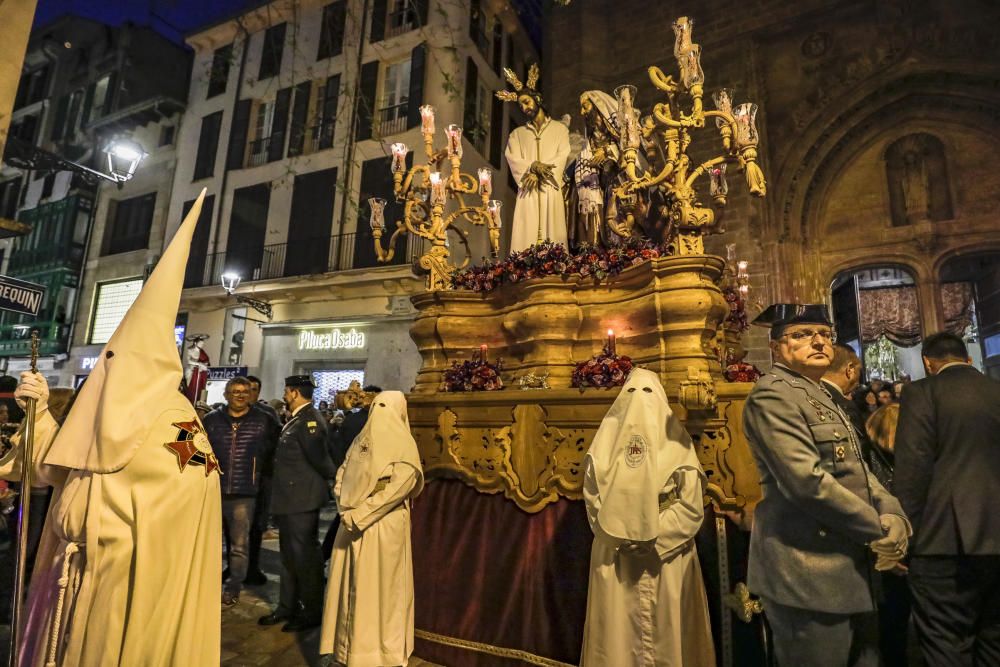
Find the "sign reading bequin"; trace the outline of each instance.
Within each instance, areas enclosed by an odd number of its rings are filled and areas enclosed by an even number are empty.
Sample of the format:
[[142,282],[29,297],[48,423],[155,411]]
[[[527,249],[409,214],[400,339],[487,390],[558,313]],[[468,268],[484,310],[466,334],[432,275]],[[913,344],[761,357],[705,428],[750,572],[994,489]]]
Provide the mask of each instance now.
[[353,328],[346,332],[336,328],[329,332],[321,333],[311,330],[302,331],[299,335],[298,342],[298,349],[303,351],[348,350],[364,349],[366,342],[365,334]]

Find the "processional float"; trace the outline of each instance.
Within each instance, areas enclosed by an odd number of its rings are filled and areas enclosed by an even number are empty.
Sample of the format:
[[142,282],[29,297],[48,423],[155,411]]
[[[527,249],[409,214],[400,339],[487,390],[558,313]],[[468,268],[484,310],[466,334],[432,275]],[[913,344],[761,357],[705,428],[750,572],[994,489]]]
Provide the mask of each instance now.
[[[727,200],[726,172],[741,174],[751,195],[763,198],[767,186],[757,160],[756,104],[734,104],[731,90],[716,92],[712,111],[703,107],[704,76],[690,18],[674,22],[677,79],[652,65],[647,74],[660,99],[645,115],[637,108],[637,89],[629,84],[615,90],[615,177],[605,194],[615,203],[605,223],[619,240],[659,231],[647,241],[664,250],[612,276],[551,275],[503,284],[489,291],[457,290],[447,233],[452,230],[468,249],[466,226],[487,228],[493,253],[499,251],[500,203],[492,199],[491,173],[481,169],[477,178],[461,172],[461,128],[448,126],[446,148],[435,151],[433,109],[423,108],[424,163],[406,167],[408,147],[392,145],[395,194],[404,207],[386,251],[382,245],[385,201],[371,200],[371,223],[379,259],[390,260],[398,238],[409,233],[431,241],[430,249],[418,262],[428,273],[428,289],[411,299],[419,312],[410,332],[423,361],[408,401],[410,422],[428,480],[452,480],[432,485],[413,503],[418,655],[445,664],[482,665],[513,664],[565,665],[576,661],[586,595],[590,532],[581,504],[583,457],[618,389],[571,387],[577,363],[608,352],[608,334],[633,363],[655,371],[693,438],[708,481],[706,502],[725,510],[738,510],[760,498],[758,476],[742,430],[741,413],[752,383],[726,381],[725,364],[742,359],[739,336],[746,323],[731,315],[746,293],[746,266],[729,267],[723,258],[705,254],[704,235],[720,232],[719,215]],[[743,586],[734,587],[728,569],[725,519],[714,521],[720,586],[713,601],[748,621],[755,608]],[[461,363],[500,375],[503,391],[444,391],[447,377]],[[721,148],[712,158],[696,163],[689,153],[696,132],[714,129]],[[724,610],[714,624],[724,664],[732,664],[731,616]],[[560,582],[545,602],[526,590],[545,586],[554,578]],[[488,353],[503,358],[502,369],[488,363]],[[698,186],[708,181],[708,200]],[[522,567],[509,564],[523,555]],[[515,74],[506,73],[519,91]],[[567,552],[574,544],[585,552]]]

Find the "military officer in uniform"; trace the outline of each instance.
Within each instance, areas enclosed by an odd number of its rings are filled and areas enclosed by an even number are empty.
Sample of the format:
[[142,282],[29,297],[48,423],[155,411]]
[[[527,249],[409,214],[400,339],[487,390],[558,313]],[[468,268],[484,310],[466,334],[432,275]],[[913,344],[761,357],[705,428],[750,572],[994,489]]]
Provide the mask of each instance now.
[[761,597],[772,632],[778,666],[805,665],[812,667],[879,664],[872,563],[879,570],[891,569],[905,555],[911,528],[898,501],[884,489],[864,464],[855,428],[820,381],[833,359],[833,328],[824,305],[776,304],[764,311],[753,323],[771,327],[770,344],[775,364],[758,382],[748,398],[744,412],[744,427],[761,476],[762,498],[755,511],[750,548],[748,582],[750,590]]
[[329,501],[329,481],[337,474],[327,449],[327,423],[312,403],[315,385],[310,375],[298,375],[285,378],[284,400],[292,416],[281,432],[275,458],[271,509],[278,526],[282,566],[279,606],[275,611],[259,620],[260,625],[271,625],[285,621],[284,632],[298,632],[320,626],[322,616],[323,592],[323,560],[318,539],[319,510]]

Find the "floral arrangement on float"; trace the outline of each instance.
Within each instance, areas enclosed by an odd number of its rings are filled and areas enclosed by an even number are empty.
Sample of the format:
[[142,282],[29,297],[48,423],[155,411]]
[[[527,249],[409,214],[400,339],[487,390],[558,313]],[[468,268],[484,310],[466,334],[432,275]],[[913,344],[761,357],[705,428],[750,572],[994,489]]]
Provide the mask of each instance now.
[[454,272],[452,276],[452,288],[481,292],[490,292],[505,283],[515,283],[532,278],[579,275],[600,282],[625,270],[653,258],[670,255],[671,251],[667,244],[658,244],[648,239],[630,237],[623,240],[621,244],[606,248],[588,244],[582,244],[571,251],[561,244],[546,241],[510,255],[503,261],[486,261],[481,265]]
[[740,286],[731,285],[722,288],[723,295],[729,307],[729,313],[723,323],[723,327],[728,330],[741,334],[749,329],[749,323],[746,311],[746,303]]
[[573,388],[585,388],[589,387],[606,388],[623,385],[634,366],[630,357],[617,354],[615,334],[609,328],[607,341],[603,348],[601,353],[586,361],[578,363],[572,375],[571,384]]
[[500,358],[494,363],[489,362],[487,356],[487,345],[483,343],[480,347],[479,357],[461,362],[454,362],[451,368],[445,371],[443,377],[444,391],[449,392],[476,391],[496,391],[504,388],[501,373],[504,364]]

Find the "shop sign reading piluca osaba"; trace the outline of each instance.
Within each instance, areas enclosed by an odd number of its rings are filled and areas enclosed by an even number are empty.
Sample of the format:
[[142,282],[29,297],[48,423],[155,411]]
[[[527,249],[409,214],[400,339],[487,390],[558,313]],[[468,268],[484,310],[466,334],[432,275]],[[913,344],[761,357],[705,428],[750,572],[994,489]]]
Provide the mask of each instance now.
[[300,332],[298,338],[298,350],[305,351],[348,350],[364,349],[366,342],[366,335],[353,328],[346,332],[338,328],[328,331],[305,330]]

